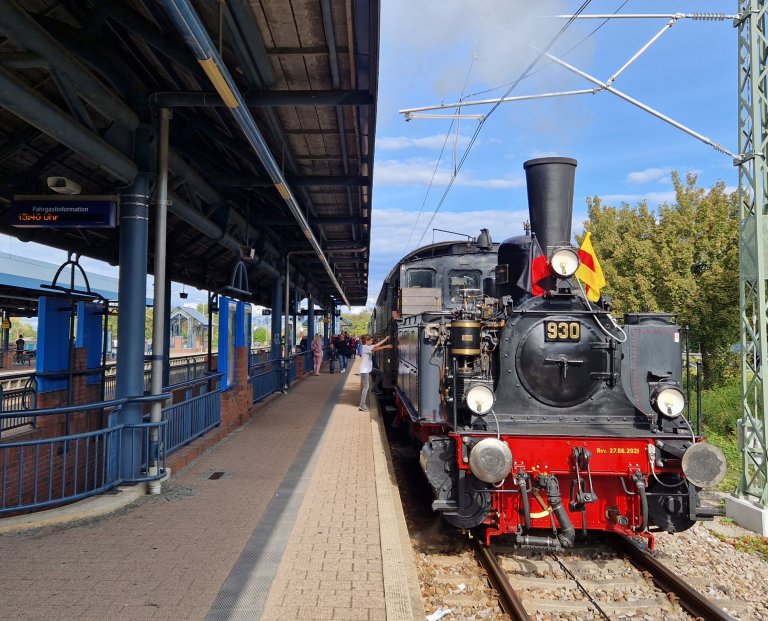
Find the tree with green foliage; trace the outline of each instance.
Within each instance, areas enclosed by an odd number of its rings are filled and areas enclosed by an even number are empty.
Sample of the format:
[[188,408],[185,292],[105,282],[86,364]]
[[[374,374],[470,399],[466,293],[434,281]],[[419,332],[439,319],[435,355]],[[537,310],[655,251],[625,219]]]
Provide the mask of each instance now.
[[10,341],[14,341],[22,333],[24,340],[36,340],[37,336],[37,332],[31,324],[26,323],[23,319],[13,318],[12,321],[12,326],[10,330]]
[[262,345],[268,343],[268,339],[267,332],[266,328],[262,326],[255,329],[252,339],[253,343],[258,343]]
[[678,313],[681,324],[689,326],[692,346],[701,348],[704,386],[708,388],[725,384],[738,370],[735,358],[729,348],[739,340],[739,213],[736,193],[726,194],[723,181],[708,190],[696,187],[696,175],[688,173],[684,183],[676,172],[672,177],[676,196],[675,204],[663,204],[654,212],[644,201],[633,207],[625,203],[618,207],[605,207],[599,197],[588,198],[588,219],[584,229],[591,231],[595,251],[603,269],[607,283],[603,293],[612,296],[614,312],[619,315],[625,312],[663,312]]
[[364,311],[357,314],[342,314],[342,318],[350,322],[352,325],[347,331],[351,334],[358,336],[360,336],[368,332],[368,326],[372,312],[370,311]]

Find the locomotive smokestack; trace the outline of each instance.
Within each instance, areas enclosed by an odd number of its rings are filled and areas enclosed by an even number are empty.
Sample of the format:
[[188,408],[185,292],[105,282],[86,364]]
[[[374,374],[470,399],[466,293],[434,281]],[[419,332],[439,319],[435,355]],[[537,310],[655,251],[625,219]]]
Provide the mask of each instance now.
[[527,185],[531,229],[536,236],[543,251],[547,253],[547,247],[563,241],[570,242],[575,177],[576,160],[571,158],[557,157],[550,157],[530,160],[524,163]]

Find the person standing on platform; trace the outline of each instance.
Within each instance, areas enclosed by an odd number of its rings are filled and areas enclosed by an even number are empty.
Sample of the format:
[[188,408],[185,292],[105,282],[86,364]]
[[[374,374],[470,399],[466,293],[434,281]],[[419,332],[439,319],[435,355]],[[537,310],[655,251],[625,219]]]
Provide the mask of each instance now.
[[16,363],[19,364],[23,363],[24,350],[25,346],[25,341],[22,334],[20,332],[19,337],[15,342],[16,348]]
[[320,375],[320,369],[323,357],[323,340],[322,335],[316,334],[314,338],[311,346],[313,354],[314,366],[314,375]]
[[342,332],[338,337],[336,341],[336,345],[339,359],[340,373],[345,373],[347,368],[348,346],[349,340],[346,332]]
[[388,336],[372,345],[373,337],[365,333],[362,338],[362,349],[361,360],[359,370],[361,381],[361,391],[359,411],[369,412],[367,401],[370,383],[370,374],[373,367],[372,354],[377,351],[384,349],[390,349],[394,346],[390,344],[385,344],[389,337]]
[[329,365],[329,369],[331,374],[335,373],[335,369],[339,358],[338,355],[338,351],[335,338],[331,335],[329,342],[328,349]]

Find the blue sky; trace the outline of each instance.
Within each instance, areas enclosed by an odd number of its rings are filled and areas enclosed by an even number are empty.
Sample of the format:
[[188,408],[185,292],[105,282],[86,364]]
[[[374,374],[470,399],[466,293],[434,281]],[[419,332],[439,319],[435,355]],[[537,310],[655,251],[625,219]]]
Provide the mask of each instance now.
[[[565,23],[545,16],[574,13],[583,3],[571,1],[511,2],[507,0],[420,1],[388,0],[382,3],[381,57],[375,167],[369,303],[374,301],[386,273],[401,256],[419,245],[449,237],[430,229],[440,228],[476,236],[481,228],[488,228],[495,242],[520,233],[528,212],[522,162],[535,157],[557,155],[578,159],[572,231],[582,233],[588,196],[599,195],[607,204],[674,201],[670,171],[696,172],[700,185],[708,187],[721,180],[735,190],[738,176],[730,157],[607,92],[502,104],[487,118],[444,202],[440,203],[456,162],[461,160],[479,121],[463,120],[452,128],[449,119],[416,119],[406,122],[398,110],[445,103],[501,97],[517,79]],[[736,153],[737,149],[737,32],[730,21],[679,20],[615,80],[612,86]],[[612,76],[666,25],[667,19],[619,20],[583,20],[572,23],[549,52],[602,81]],[[635,14],[704,12],[735,13],[737,2],[668,2],[594,0],[584,14],[611,13]],[[593,84],[543,58],[509,95],[517,96],[591,88]],[[462,114],[489,113],[491,105],[464,108]]]
[[[597,195],[609,204],[674,201],[670,171],[696,172],[701,186],[708,187],[721,180],[733,190],[738,176],[730,157],[607,92],[502,104],[486,119],[450,191],[440,203],[455,164],[463,158],[479,121],[465,118],[452,126],[448,119],[416,119],[406,122],[398,110],[458,101],[502,97],[541,50],[566,22],[549,16],[574,13],[583,2],[560,0],[382,0],[381,42],[372,221],[369,304],[374,303],[384,277],[399,258],[417,246],[448,238],[433,227],[475,236],[486,227],[496,242],[521,233],[528,212],[522,162],[535,157],[555,155],[577,158],[573,232],[581,233],[586,215],[586,197]],[[737,149],[737,31],[730,21],[699,21],[680,19],[612,83],[614,87],[736,153]],[[572,23],[549,51],[597,79],[606,80],[663,28],[667,19],[626,19],[622,20],[582,20]],[[735,13],[736,0],[703,1],[593,0],[584,14],[610,14],[622,6],[621,14]],[[543,58],[509,95],[516,96],[590,88],[592,84]],[[0,236],[0,250],[62,264],[67,254]],[[83,258],[87,270],[114,277],[116,269]],[[492,106],[463,108],[462,115],[487,114]],[[188,302],[204,301],[205,296],[191,292]]]

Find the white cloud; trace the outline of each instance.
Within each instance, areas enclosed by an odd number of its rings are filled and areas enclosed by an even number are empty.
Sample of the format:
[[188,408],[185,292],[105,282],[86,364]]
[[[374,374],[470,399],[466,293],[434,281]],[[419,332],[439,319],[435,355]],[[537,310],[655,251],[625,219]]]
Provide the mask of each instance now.
[[[433,229],[441,229],[458,232],[475,238],[483,227],[488,229],[494,241],[499,242],[510,237],[524,234],[522,223],[528,219],[527,206],[519,210],[503,210],[491,209],[455,212],[438,212],[431,224],[429,231],[424,231],[433,213],[424,213],[417,219],[417,212],[398,209],[374,209],[372,225],[376,233],[371,242],[371,283],[369,289],[370,295],[377,295],[383,279],[398,260],[417,247],[433,243]],[[440,232],[434,232],[434,241],[443,241],[447,239],[460,239],[460,237]],[[381,280],[375,281],[376,276]]]
[[376,150],[400,150],[412,148],[439,150],[445,146],[451,148],[455,145],[460,147],[464,147],[469,144],[469,136],[447,136],[443,134],[417,138],[419,137],[377,137],[376,142]]
[[[442,164],[436,168],[436,161],[423,158],[409,158],[404,160],[385,160],[377,162],[374,174],[374,183],[378,185],[399,186],[428,186],[431,182],[434,187],[446,187],[451,179],[452,171]],[[478,179],[473,177],[471,171],[461,170],[453,185],[459,186],[500,189],[520,188],[525,185],[524,176],[518,175],[513,177],[501,178]]]
[[669,168],[649,168],[643,171],[630,172],[627,176],[628,183],[635,184],[641,184],[659,181],[669,181],[671,169]]
[[[436,68],[423,78],[441,93],[458,92],[467,79],[468,70],[471,63],[470,82],[496,86],[514,81],[537,54],[531,45],[541,48],[562,28],[563,20],[544,18],[564,11],[565,3],[561,0],[540,0],[534,3],[511,2],[507,0],[464,0],[460,3],[447,3],[443,0],[419,0],[418,4],[404,0],[388,0],[391,9],[382,12],[382,31],[387,32],[398,64],[406,70],[413,67],[431,66]],[[425,60],[442,60],[441,64],[424,64]],[[561,41],[567,48],[570,32]],[[504,90],[488,96],[499,96]]]

